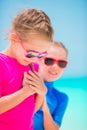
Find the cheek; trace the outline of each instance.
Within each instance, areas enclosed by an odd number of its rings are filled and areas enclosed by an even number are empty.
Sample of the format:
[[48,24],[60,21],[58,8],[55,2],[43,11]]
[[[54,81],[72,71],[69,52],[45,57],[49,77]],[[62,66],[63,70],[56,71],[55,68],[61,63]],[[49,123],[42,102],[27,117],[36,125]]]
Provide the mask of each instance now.
[[42,67],[41,69],[41,73],[44,79],[46,79],[48,76],[48,71],[47,67]]
[[17,48],[14,53],[15,53],[15,56],[19,59],[23,58],[24,57],[24,53],[21,49],[20,52]]
[[63,70],[61,69],[58,71],[57,78],[60,78],[62,75],[63,74]]

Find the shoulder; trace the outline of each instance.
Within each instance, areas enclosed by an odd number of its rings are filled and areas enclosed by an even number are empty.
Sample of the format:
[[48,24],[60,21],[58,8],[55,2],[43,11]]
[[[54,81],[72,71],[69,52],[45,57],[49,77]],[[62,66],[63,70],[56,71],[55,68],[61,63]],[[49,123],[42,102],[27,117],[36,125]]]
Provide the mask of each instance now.
[[2,53],[0,53],[0,63],[4,65],[12,63],[14,60],[14,58],[10,57],[9,56]]
[[12,66],[12,61],[10,57],[2,53],[0,53],[0,69],[4,70],[9,69],[9,66]]
[[60,102],[64,102],[68,103],[69,98],[67,94],[64,92],[62,92],[54,88],[53,91],[55,92],[55,96],[56,96],[59,101],[60,99]]
[[1,52],[0,55],[0,68],[3,66],[5,61],[4,60],[3,54]]
[[6,57],[3,53],[0,53],[0,63],[4,63],[5,62],[7,58]]

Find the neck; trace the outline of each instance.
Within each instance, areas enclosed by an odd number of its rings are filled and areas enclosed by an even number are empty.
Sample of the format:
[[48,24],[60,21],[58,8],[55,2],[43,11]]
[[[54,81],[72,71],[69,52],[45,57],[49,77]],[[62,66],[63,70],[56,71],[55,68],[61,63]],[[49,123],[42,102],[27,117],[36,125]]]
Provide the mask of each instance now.
[[10,45],[3,51],[2,52],[2,53],[7,55],[8,56],[12,56],[11,52]]

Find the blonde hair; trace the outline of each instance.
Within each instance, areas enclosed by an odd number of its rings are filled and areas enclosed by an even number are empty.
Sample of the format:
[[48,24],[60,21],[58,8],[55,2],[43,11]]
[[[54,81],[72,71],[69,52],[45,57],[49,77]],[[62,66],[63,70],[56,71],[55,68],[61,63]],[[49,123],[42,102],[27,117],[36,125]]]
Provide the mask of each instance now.
[[60,47],[64,49],[66,53],[66,56],[68,56],[68,51],[64,44],[62,42],[58,41],[53,41],[53,44],[51,45],[58,47]]
[[50,40],[52,41],[53,37],[53,32],[54,32],[52,27],[50,19],[42,10],[32,9],[27,9],[23,11],[16,16],[12,24],[12,30],[16,32],[20,39],[23,40],[23,41],[28,39],[29,35],[27,34],[31,33],[29,34],[33,33],[37,33],[45,36]]

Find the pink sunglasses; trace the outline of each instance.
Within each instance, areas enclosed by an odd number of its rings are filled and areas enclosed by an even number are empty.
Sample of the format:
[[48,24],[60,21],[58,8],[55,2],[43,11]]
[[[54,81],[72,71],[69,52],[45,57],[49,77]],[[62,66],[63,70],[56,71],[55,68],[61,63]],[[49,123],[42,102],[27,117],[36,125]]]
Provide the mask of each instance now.
[[31,50],[31,51],[26,52],[25,56],[28,58],[34,58],[32,57],[42,58],[47,55],[47,52],[46,51],[41,53]]
[[32,50],[31,50],[27,52],[24,47],[21,41],[20,43],[22,47],[26,52],[25,51],[25,56],[28,58],[34,58],[32,57],[42,58],[46,56],[48,54],[47,51],[43,52],[39,52]]

